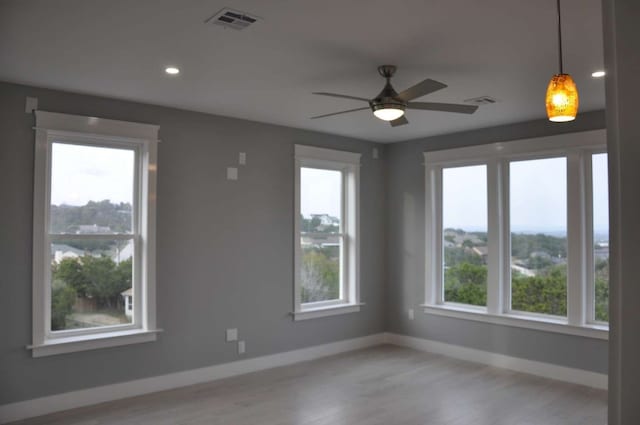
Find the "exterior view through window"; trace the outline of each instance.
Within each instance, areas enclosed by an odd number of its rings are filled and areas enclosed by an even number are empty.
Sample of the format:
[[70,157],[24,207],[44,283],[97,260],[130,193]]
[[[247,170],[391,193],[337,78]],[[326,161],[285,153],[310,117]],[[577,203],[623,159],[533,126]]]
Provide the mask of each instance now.
[[302,261],[300,273],[301,285],[301,303],[309,303],[341,299],[341,281],[343,234],[342,226],[343,178],[343,173],[337,170],[300,167],[300,191],[301,235]]
[[608,182],[607,153],[601,153],[592,155],[593,223],[593,249],[594,267],[595,299],[595,321],[609,322],[609,239]]
[[442,205],[444,265],[443,275],[444,279],[444,301],[481,306],[486,306],[487,300],[487,173],[485,165],[443,168],[442,173]]
[[551,158],[511,162],[509,171],[510,203],[511,253],[511,308],[516,311],[547,314],[561,316],[567,316],[567,162],[565,157]]
[[134,271],[134,239],[135,177],[136,152],[132,149],[120,149],[53,142],[52,146],[49,233],[51,261],[50,289],[51,311],[51,331],[57,331],[127,324],[132,322],[133,306],[132,276]]

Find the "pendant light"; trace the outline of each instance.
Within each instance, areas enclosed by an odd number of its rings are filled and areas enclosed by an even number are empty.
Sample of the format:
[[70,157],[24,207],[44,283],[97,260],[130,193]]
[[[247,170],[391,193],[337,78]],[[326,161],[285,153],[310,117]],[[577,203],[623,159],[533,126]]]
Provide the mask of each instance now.
[[560,0],[557,0],[559,57],[559,74],[554,75],[549,83],[546,95],[546,109],[549,120],[555,122],[566,122],[574,120],[577,114],[579,101],[577,88],[572,78],[569,74],[565,74],[563,70],[562,45],[561,15]]

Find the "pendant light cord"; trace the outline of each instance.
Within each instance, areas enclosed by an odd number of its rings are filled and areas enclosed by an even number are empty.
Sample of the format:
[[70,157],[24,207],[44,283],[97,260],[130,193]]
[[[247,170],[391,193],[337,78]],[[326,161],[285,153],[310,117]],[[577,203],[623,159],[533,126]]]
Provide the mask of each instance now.
[[563,62],[562,41],[561,16],[561,13],[560,0],[557,0],[558,25],[558,35],[559,51],[558,49],[559,55],[559,64],[560,74],[563,74]]

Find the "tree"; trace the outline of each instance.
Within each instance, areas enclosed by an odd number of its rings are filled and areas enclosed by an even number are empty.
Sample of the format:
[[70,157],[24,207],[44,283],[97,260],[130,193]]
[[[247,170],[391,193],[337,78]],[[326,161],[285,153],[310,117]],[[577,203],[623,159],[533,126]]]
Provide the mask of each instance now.
[[331,248],[313,248],[309,249],[305,249],[302,260],[301,275],[301,300],[303,303],[319,301],[338,298],[340,291],[339,284],[340,280],[339,275],[339,263],[336,256],[332,256]]
[[595,314],[596,320],[608,322],[609,320],[609,263],[608,259],[597,259],[595,267]]
[[483,265],[479,265],[468,263],[461,263],[445,269],[445,299],[450,302],[455,302],[473,305],[478,305],[485,306],[487,294],[487,267]]
[[51,326],[52,330],[66,329],[66,318],[71,312],[76,299],[76,291],[70,286],[59,280],[54,280],[51,293]]
[[483,261],[482,257],[473,251],[472,249],[460,247],[445,247],[444,251],[445,263],[449,266],[454,266],[458,264],[466,263],[478,265],[482,265]]
[[315,216],[310,220],[310,228],[312,232],[316,230],[321,223],[321,219],[319,217]]
[[70,258],[64,259],[53,268],[53,279],[62,282],[73,289],[78,296],[95,298],[98,304],[113,309],[117,304],[121,293],[132,286],[132,259],[130,258],[117,264],[110,258],[106,256],[96,257],[86,255],[80,258]]
[[528,268],[535,270],[545,269],[553,265],[553,261],[549,257],[540,255],[535,255],[537,256],[532,256],[528,259],[527,264]]
[[532,253],[539,251],[547,253],[552,257],[566,258],[566,246],[567,244],[566,237],[556,237],[544,234],[537,234],[533,235],[529,234],[511,233],[511,241],[512,255],[517,258],[524,259],[528,259]]
[[77,258],[64,258],[56,265],[54,265],[53,272],[54,278],[66,283],[68,285],[74,289],[78,296],[85,297],[87,296],[87,289],[88,283],[84,274],[82,262]]
[[567,293],[566,280],[567,274],[565,265],[560,265],[549,269],[546,273],[536,276],[525,276],[519,273],[512,273],[512,308],[515,310],[563,316],[567,315]]

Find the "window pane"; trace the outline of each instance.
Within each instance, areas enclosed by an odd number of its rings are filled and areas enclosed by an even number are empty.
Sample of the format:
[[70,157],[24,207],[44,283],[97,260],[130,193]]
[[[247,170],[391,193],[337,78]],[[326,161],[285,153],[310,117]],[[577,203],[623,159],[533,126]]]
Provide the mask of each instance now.
[[128,233],[132,231],[132,216],[134,185],[134,166],[135,154],[133,150],[107,148],[58,143],[52,143],[50,233],[96,234],[101,233]]
[[473,305],[486,306],[487,290],[487,178],[485,165],[443,169],[442,176],[444,271],[444,298],[446,302],[453,302]]
[[609,322],[609,225],[608,176],[607,153],[592,155],[593,214],[594,265],[595,299],[595,320]]
[[132,284],[133,262],[133,240],[101,240],[94,239],[90,240],[73,240],[57,241],[51,245],[51,331],[126,324],[132,322],[133,304]]
[[308,168],[301,168],[300,194],[301,204],[301,240],[302,252],[301,277],[301,302],[305,303],[340,299],[342,243],[341,231],[342,189],[342,171]]
[[328,236],[323,240],[319,238],[311,238],[304,236],[301,238],[302,248],[301,281],[301,302],[305,303],[334,300],[340,299],[340,272],[341,236]]
[[564,316],[567,312],[567,203],[566,158],[557,158],[511,162],[510,167],[510,212],[511,234],[511,301],[513,310]]
[[300,187],[301,215],[302,213],[301,226],[302,233],[340,233],[341,223],[342,185],[342,172],[336,170],[332,170],[308,168],[301,168]]

